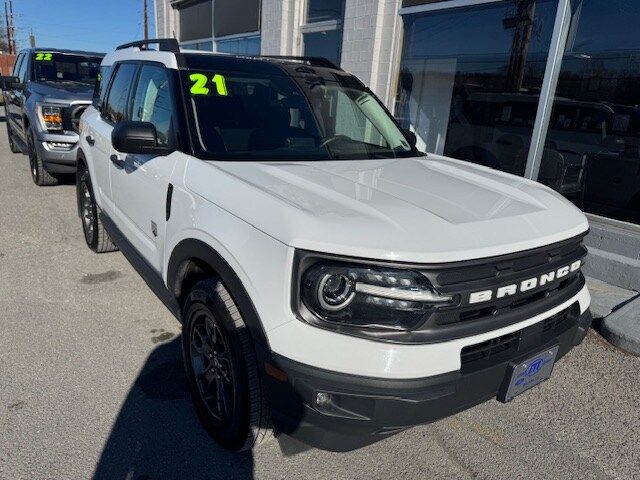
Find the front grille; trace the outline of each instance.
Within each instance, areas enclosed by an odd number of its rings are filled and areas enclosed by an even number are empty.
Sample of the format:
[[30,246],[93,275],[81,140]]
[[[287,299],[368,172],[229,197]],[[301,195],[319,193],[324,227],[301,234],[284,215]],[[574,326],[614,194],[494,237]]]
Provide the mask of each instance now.
[[[542,275],[583,260],[587,253],[580,236],[563,242],[532,250],[504,256],[469,262],[465,262],[452,266],[444,266],[440,269],[427,269],[423,271],[440,294],[453,296],[456,300],[456,305],[439,307],[427,318],[420,330],[450,329],[464,325],[486,324],[490,321],[510,317],[515,321],[522,319],[518,312],[532,316],[553,307],[577,294],[584,284],[584,278],[578,269],[559,279],[554,280],[526,291],[497,298],[497,289],[506,285],[519,285],[523,280],[538,278]],[[492,292],[492,298],[488,301],[470,303],[471,293],[488,290]]]
[[464,348],[461,354],[461,362],[463,365],[480,360],[489,358],[501,353],[516,350],[520,332],[515,332],[485,342]]
[[551,342],[564,332],[576,325],[580,315],[579,303],[570,307],[529,327],[477,344],[465,347],[461,350],[461,364],[465,370],[489,367],[542,347]]

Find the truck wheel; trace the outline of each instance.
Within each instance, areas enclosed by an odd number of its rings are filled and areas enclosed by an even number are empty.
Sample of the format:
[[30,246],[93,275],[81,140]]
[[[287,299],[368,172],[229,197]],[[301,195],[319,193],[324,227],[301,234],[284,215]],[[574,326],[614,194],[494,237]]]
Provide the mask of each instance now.
[[15,143],[13,139],[13,133],[8,119],[7,118],[6,122],[8,141],[10,149],[12,153],[22,153],[22,152]]
[[97,253],[102,253],[114,251],[118,249],[109,236],[98,214],[99,210],[95,202],[89,171],[85,169],[81,169],[78,173],[78,178],[76,190],[79,209],[85,240],[89,248]]
[[35,135],[29,127],[27,130],[27,144],[30,167],[32,178],[35,184],[39,186],[52,186],[58,184],[58,178],[44,169],[43,162],[37,152],[35,145]]
[[232,451],[248,450],[272,437],[269,421],[269,407],[262,387],[253,343],[243,319],[227,289],[218,279],[207,279],[196,284],[190,292],[183,308],[183,355],[189,387],[197,414],[208,433],[223,447]]

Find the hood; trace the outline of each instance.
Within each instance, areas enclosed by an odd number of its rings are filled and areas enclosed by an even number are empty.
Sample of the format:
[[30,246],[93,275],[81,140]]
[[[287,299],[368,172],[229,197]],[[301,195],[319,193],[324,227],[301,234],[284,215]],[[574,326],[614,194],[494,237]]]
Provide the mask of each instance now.
[[55,82],[47,81],[45,82],[32,82],[30,88],[32,92],[52,100],[75,101],[86,101],[91,102],[94,89],[93,85],[71,81],[65,81]]
[[248,162],[213,162],[193,161],[188,164],[187,187],[282,242],[293,247],[321,252],[366,258],[425,263],[439,263],[495,256],[547,245],[578,235],[589,229],[586,217],[571,203],[547,187],[529,180],[466,162],[432,155],[409,159],[270,163]]

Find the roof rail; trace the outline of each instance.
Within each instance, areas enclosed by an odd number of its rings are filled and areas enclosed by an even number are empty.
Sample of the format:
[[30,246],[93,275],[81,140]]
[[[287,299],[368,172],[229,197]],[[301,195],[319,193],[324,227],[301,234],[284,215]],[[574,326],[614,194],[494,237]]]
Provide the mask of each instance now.
[[142,50],[149,50],[148,46],[151,45],[157,44],[159,51],[165,51],[175,53],[180,53],[180,48],[178,43],[175,38],[163,38],[161,39],[153,39],[136,41],[124,44],[117,47],[116,46],[116,50],[120,50],[133,47],[138,47]]
[[289,60],[302,62],[312,66],[329,68],[338,70],[342,70],[341,68],[329,60],[323,57],[292,56],[266,55],[262,55],[261,58],[269,58],[277,60]]

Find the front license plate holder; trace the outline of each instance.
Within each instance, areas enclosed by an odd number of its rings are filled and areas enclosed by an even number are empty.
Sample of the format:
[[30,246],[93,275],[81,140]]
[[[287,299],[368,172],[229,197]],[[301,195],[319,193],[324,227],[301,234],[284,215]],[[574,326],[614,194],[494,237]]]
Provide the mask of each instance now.
[[506,403],[521,394],[546,380],[551,376],[559,348],[559,346],[555,345],[544,350],[533,356],[519,363],[513,363],[509,365],[502,385],[497,396],[498,401]]

